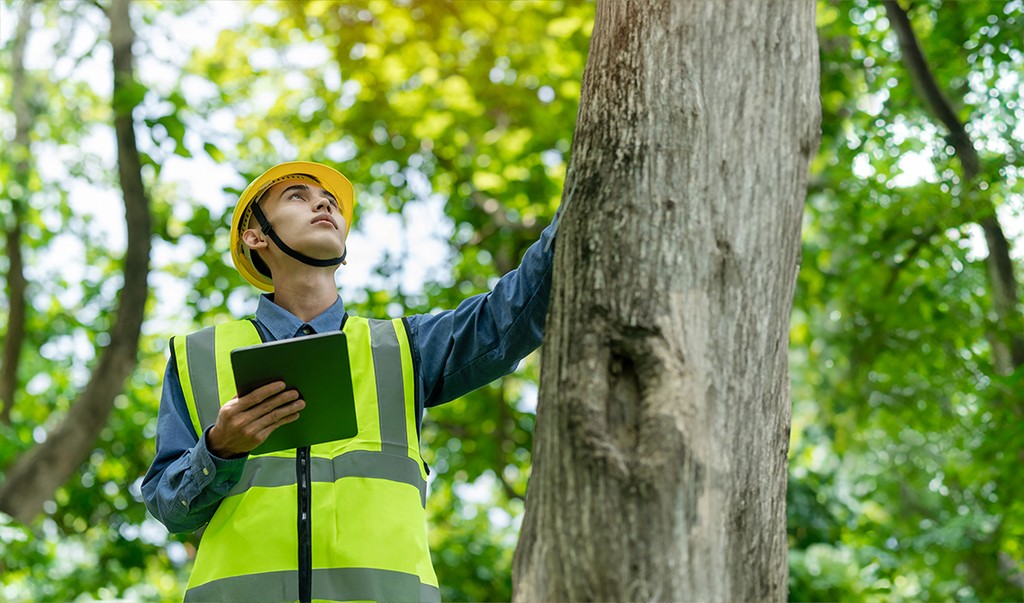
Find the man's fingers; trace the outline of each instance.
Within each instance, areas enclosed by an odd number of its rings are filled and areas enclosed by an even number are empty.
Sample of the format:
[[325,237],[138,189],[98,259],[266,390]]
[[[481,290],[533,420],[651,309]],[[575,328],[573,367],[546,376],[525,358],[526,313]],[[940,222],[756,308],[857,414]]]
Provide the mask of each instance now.
[[299,416],[296,414],[305,407],[305,402],[302,399],[290,401],[286,404],[275,405],[260,417],[252,421],[252,425],[256,433],[260,433],[268,427],[274,426],[274,428],[286,418],[292,415]]
[[297,400],[290,405],[278,408],[264,416],[259,423],[265,423],[256,435],[261,443],[266,440],[269,435],[279,427],[283,425],[295,421],[300,417],[299,412],[305,405],[303,400]]
[[283,381],[276,381],[262,386],[243,396],[237,398],[236,405],[238,406],[238,410],[243,411],[247,410],[259,404],[269,398],[285,391],[286,386]]
[[228,442],[221,449],[235,451],[250,451],[259,445],[279,426],[297,419],[299,411],[305,407],[304,400],[298,399],[299,393],[295,390],[285,390],[286,386],[281,380],[258,388],[245,396],[234,399],[222,407],[218,416],[217,429],[222,425]]
[[[276,410],[287,405],[295,402],[299,397],[299,393],[295,390],[287,390],[271,396],[267,398],[260,403],[252,407],[246,412],[247,416],[247,422],[255,422],[264,417],[272,413]],[[283,416],[278,413],[278,417]]]

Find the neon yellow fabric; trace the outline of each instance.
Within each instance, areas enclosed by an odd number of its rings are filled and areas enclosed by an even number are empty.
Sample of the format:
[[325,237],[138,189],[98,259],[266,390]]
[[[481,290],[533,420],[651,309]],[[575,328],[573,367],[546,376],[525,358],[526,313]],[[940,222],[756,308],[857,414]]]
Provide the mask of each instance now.
[[[332,483],[312,483],[313,501],[312,513],[313,521],[313,565],[315,569],[333,567],[362,567],[391,570],[419,575],[419,563],[427,551],[425,523],[417,519],[416,514],[403,512],[408,509],[420,507],[420,491],[408,485],[386,480],[355,477],[347,477]],[[432,571],[429,576],[420,576],[425,583],[438,586]],[[357,548],[347,545],[354,542],[362,543]],[[381,521],[381,517],[390,517],[389,521]]]
[[[379,576],[395,572],[415,577],[430,592],[438,586],[428,550],[424,503],[426,472],[420,455],[414,404],[414,384],[411,349],[402,320],[391,321],[400,354],[394,354],[394,366],[375,366],[369,320],[350,316],[344,326],[351,364],[358,430],[354,438],[311,446],[310,460],[317,470],[311,483],[312,561],[314,570],[357,568],[381,570]],[[279,573],[286,581],[297,568],[297,487],[294,481],[282,484],[280,469],[271,477],[269,464],[253,460],[272,457],[295,460],[295,449],[264,455],[251,455],[248,461],[256,470],[244,478],[249,486],[223,500],[203,535],[188,586],[189,590],[221,580],[254,574],[272,577]],[[231,349],[259,343],[259,335],[249,321],[236,321],[217,326],[215,333],[217,392],[221,406],[236,395],[229,359]],[[402,383],[401,401],[408,443],[403,457],[381,451],[381,421],[378,396],[379,380],[399,378]],[[208,425],[199,425],[189,377],[183,338],[175,338],[177,367],[198,438]],[[314,591],[314,599],[330,595]],[[356,476],[346,467],[358,467]]]
[[[244,495],[225,498],[203,534],[193,569],[188,582],[188,588],[231,576],[297,569],[297,534],[296,485],[275,488],[259,488],[251,490]],[[253,506],[259,504],[270,513],[253,512]]]
[[[237,396],[237,392],[230,360],[230,351],[248,345],[260,344],[261,340],[254,324],[246,319],[241,321],[233,321],[217,325],[215,338],[216,360],[216,369],[219,399],[219,407],[223,405]],[[238,344],[245,341],[254,342]]]

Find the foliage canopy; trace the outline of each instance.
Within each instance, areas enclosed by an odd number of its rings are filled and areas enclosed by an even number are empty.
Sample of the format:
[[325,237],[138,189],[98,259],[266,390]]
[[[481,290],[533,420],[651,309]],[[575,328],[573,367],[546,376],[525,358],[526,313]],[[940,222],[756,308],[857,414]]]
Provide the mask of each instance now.
[[[356,314],[380,316],[448,309],[510,270],[552,217],[561,196],[593,18],[593,4],[580,2],[442,3],[408,0],[370,3],[278,2],[219,12],[214,3],[145,2],[133,5],[139,83],[112,99],[107,19],[94,3],[33,4],[24,90],[32,110],[29,153],[9,143],[0,148],[0,224],[8,234],[20,211],[28,307],[10,423],[0,426],[0,467],[7,467],[59,424],[109,341],[125,246],[117,186],[111,124],[114,107],[132,104],[154,220],[151,293],[136,366],[91,454],[30,526],[0,516],[0,599],[127,598],[157,601],[181,596],[194,538],[171,536],[143,510],[138,485],[152,457],[167,337],[253,310],[255,296],[231,267],[226,245],[231,203],[244,182],[275,162],[301,158],[333,163],[356,184],[358,200],[352,263],[374,264],[364,277],[338,279],[347,307]],[[884,8],[867,0],[819,0],[824,133],[806,204],[804,254],[791,330],[794,415],[789,497],[791,596],[794,600],[1020,599],[1024,590],[1024,494],[1014,472],[1024,456],[1024,367],[1000,370],[992,350],[1005,335],[1024,332],[1024,323],[997,315],[979,221],[988,203],[1018,242],[1024,217],[1023,3],[923,0],[904,5],[933,74],[972,138],[981,160],[977,180],[966,182],[945,130],[914,87]],[[533,357],[514,375],[427,414],[423,448],[431,468],[431,544],[445,600],[508,600],[510,562],[526,491],[538,373]],[[1,90],[12,95],[14,26],[21,4],[3,3]],[[217,186],[187,184],[181,166],[218,176]],[[5,141],[14,139],[15,114],[0,109]],[[211,20],[224,26],[205,26],[213,38],[196,41],[189,30]],[[5,290],[0,317],[9,330],[10,289]],[[1020,243],[1014,257],[1017,282],[1022,280]],[[9,254],[0,257],[0,271],[8,275]],[[380,242],[380,232],[397,233],[396,241]]]

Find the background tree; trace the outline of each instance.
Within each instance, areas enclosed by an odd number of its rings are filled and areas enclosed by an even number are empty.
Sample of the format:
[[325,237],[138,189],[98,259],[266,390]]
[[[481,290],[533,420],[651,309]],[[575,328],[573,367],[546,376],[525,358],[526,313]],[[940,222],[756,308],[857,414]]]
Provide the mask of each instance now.
[[114,80],[113,107],[118,153],[118,171],[121,188],[124,194],[128,241],[125,257],[124,284],[118,296],[118,309],[109,337],[86,386],[61,423],[44,441],[19,457],[8,469],[0,491],[0,509],[23,522],[28,522],[42,510],[42,505],[77,468],[93,447],[97,436],[105,425],[115,397],[123,391],[123,383],[135,367],[138,345],[148,288],[150,221],[148,203],[142,181],[140,161],[136,147],[132,110],[142,98],[133,76],[131,48],[133,37],[129,16],[129,0],[112,0],[109,11]]
[[[907,70],[896,23],[882,3],[819,2],[819,29],[822,42],[823,142],[814,165],[793,329],[794,415],[790,500],[792,598],[797,600],[876,599],[1020,600],[1022,552],[1018,487],[1012,471],[1024,434],[1015,409],[1020,407],[1020,372],[1006,377],[999,368],[998,347],[1021,333],[1020,324],[997,315],[988,266],[1000,256],[997,248],[989,255],[981,219],[1000,220],[1010,237],[1020,237],[1022,114],[1019,81],[1024,36],[1021,3],[902,2],[919,45],[937,90],[942,91],[963,131],[939,121]],[[974,141],[978,157],[975,175],[956,156]],[[1019,283],[1021,254],[1008,254]]]
[[[138,158],[131,164],[135,133],[130,115],[144,92],[131,74],[131,33],[126,2],[110,4],[111,20],[93,4],[36,3],[32,8],[34,17],[16,24],[30,34],[23,61],[0,72],[4,93],[25,97],[34,119],[26,135],[33,149],[27,180],[6,188],[0,207],[5,218],[11,215],[9,203],[20,203],[21,240],[7,239],[8,250],[16,244],[26,279],[23,295],[31,311],[25,313],[24,341],[9,366],[17,371],[15,395],[4,401],[11,417],[0,438],[0,497],[3,509],[29,524],[20,525],[1,512],[3,599],[71,599],[86,593],[103,598],[149,590],[151,597],[167,570],[149,571],[168,564],[138,537],[146,512],[137,506],[129,489],[143,459],[153,454],[141,443],[153,433],[142,429],[149,408],[155,410],[150,360],[137,362],[148,275],[149,209],[142,187]],[[97,225],[96,212],[81,212],[81,184],[125,190],[127,246],[120,249]],[[7,328],[4,338],[17,328],[14,302],[0,304]],[[50,73],[40,67],[40,49],[50,43],[55,57]],[[99,148],[116,149],[115,128],[120,138],[121,157],[105,161]],[[13,165],[5,151],[0,170],[6,185]],[[6,28],[11,12],[5,3],[0,23]],[[14,6],[27,17],[29,4]],[[143,349],[151,355],[151,335]],[[14,252],[3,261],[16,264]],[[99,210],[118,216],[116,208]],[[70,197],[78,191],[77,209]],[[113,48],[106,41],[112,28]]]
[[7,148],[11,156],[5,158],[4,164],[14,167],[9,182],[10,210],[5,231],[5,250],[8,260],[6,280],[6,295],[9,305],[7,326],[0,367],[0,424],[8,425],[15,394],[18,388],[18,366],[20,362],[21,348],[25,335],[26,309],[25,290],[26,286],[21,249],[23,224],[31,170],[31,152],[29,135],[35,117],[28,98],[33,88],[26,82],[24,62],[33,2],[25,1],[20,8],[17,27],[11,42],[11,104],[15,121],[14,142]]
[[[189,191],[163,179],[178,157],[209,158],[239,166],[247,177],[264,168],[266,159],[303,156],[335,163],[361,185],[358,225],[380,238],[380,227],[396,222],[405,230],[442,230],[441,272],[430,275],[424,288],[404,284],[410,249],[361,261],[380,265],[370,286],[341,284],[349,311],[368,315],[437,310],[488,288],[499,275],[512,268],[549,219],[559,199],[593,6],[555,3],[498,3],[477,5],[411,4],[335,5],[265,4],[237,31],[225,29],[207,51],[198,50],[172,84],[154,80],[152,53],[163,36],[178,41],[167,29],[181,4],[136,4],[136,25],[142,29],[136,48],[151,66],[139,76],[149,90],[138,108],[143,166],[153,196],[156,280],[183,282],[181,312],[167,311],[180,301],[165,291],[151,306],[139,368],[82,473],[60,490],[33,532],[18,532],[4,553],[11,582],[33,585],[35,598],[66,598],[93,591],[110,599],[142,570],[153,588],[136,583],[132,597],[174,598],[188,568],[191,539],[163,536],[151,519],[139,518],[138,482],[149,461],[167,335],[223,319],[229,311],[244,313],[256,297],[225,261],[228,206],[238,189]],[[446,575],[445,599],[509,599],[511,559],[528,466],[537,367],[529,362],[522,373],[431,413],[423,435],[433,475],[431,509],[437,568]],[[76,565],[84,577],[53,580],[53,552],[81,545],[100,554]],[[48,414],[28,411],[45,396],[27,396],[15,410],[16,442],[32,442],[34,429]],[[91,567],[124,566],[107,582]],[[53,11],[47,26],[72,25]],[[232,117],[226,129],[212,122],[227,111]],[[331,49],[315,61],[308,59],[313,48]],[[59,334],[38,327],[41,337],[59,338]],[[199,81],[215,83],[212,94]]]
[[789,421],[787,331],[800,250],[800,222],[808,169],[819,135],[818,70],[813,3],[748,2],[731,6],[714,1],[599,2],[575,135],[570,190],[576,191],[559,232],[551,310],[546,332],[536,445],[525,520],[515,563],[516,600],[782,600],[786,598],[785,494]]

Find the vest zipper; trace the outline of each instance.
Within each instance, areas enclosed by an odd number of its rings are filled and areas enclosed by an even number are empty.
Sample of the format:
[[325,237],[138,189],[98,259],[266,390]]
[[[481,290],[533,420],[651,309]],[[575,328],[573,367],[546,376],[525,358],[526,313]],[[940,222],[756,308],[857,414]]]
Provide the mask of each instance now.
[[[299,601],[304,603],[312,601],[312,554],[311,531],[311,489],[310,446],[297,449],[296,458],[297,496],[298,575]],[[339,330],[343,330],[348,318],[347,311],[343,316]]]
[[310,446],[297,449],[297,464],[296,468],[297,480],[297,512],[299,600],[303,602],[310,602],[312,598],[311,592],[312,586],[312,561],[311,538]]

